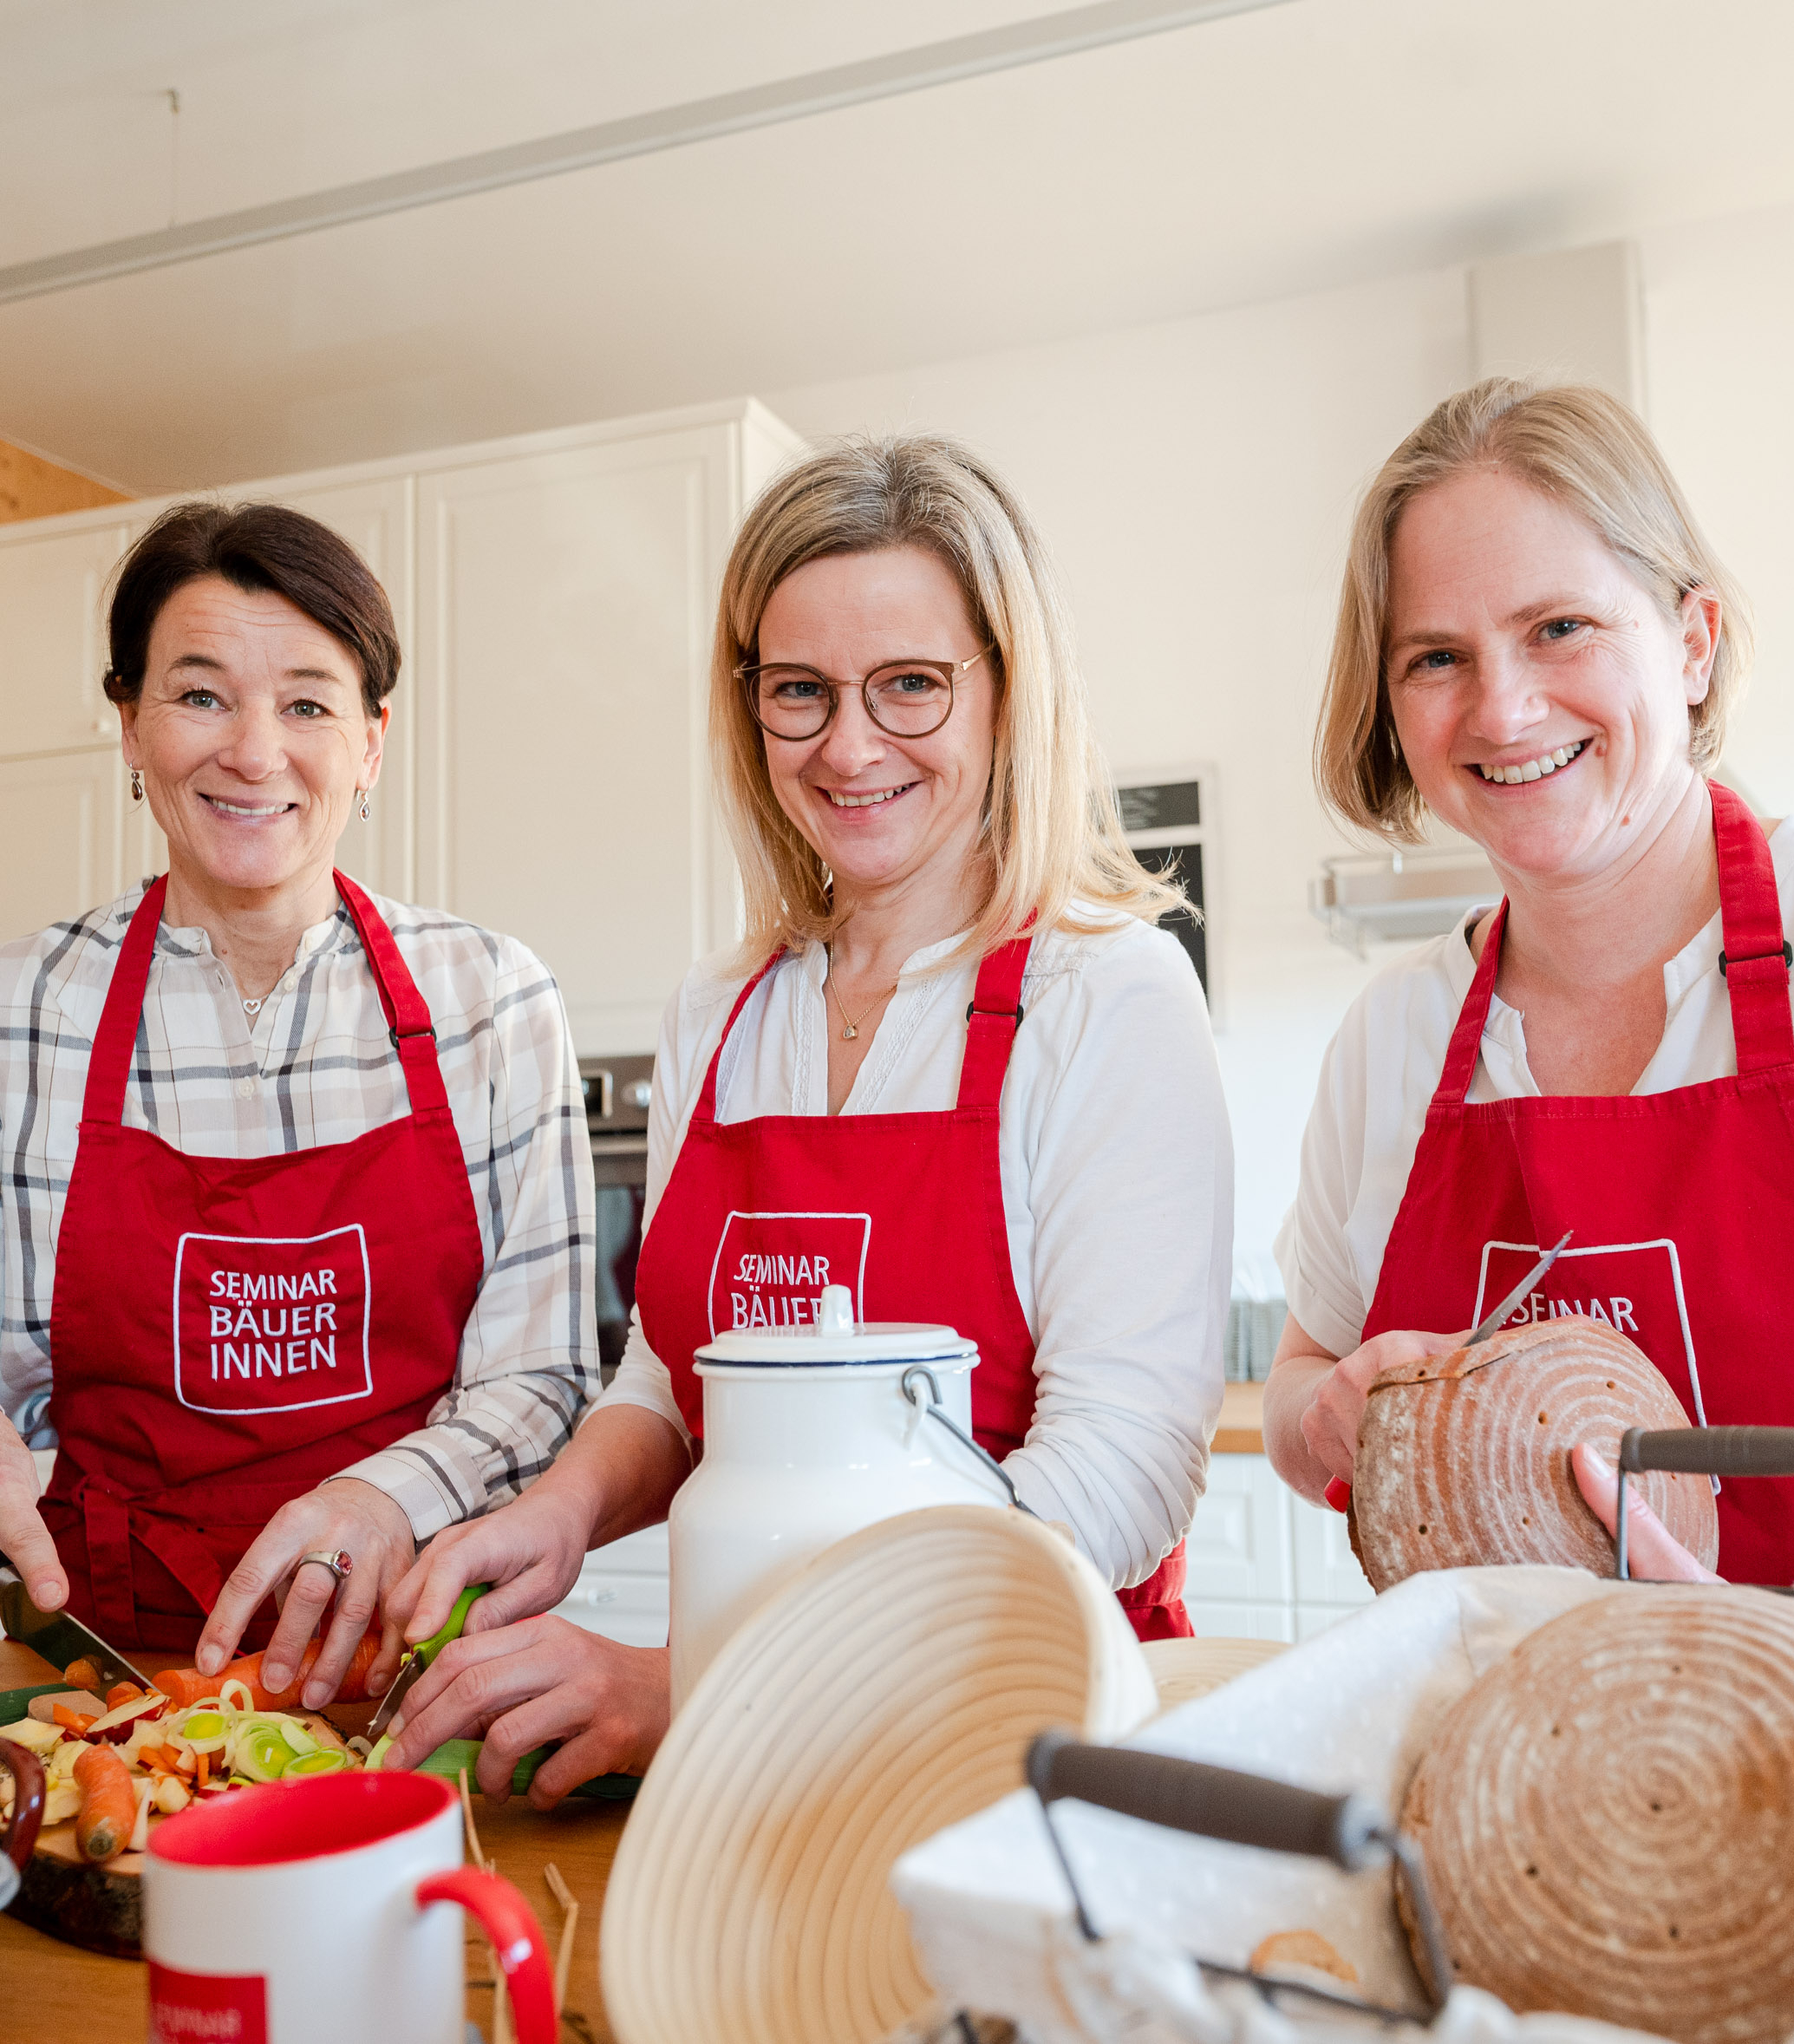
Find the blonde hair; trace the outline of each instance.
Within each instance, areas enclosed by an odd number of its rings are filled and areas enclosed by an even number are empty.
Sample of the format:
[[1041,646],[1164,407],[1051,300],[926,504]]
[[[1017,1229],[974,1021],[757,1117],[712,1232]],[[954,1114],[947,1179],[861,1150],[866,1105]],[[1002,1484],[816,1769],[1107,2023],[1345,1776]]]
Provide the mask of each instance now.
[[1744,594],[1709,547],[1647,428],[1628,407],[1596,388],[1539,385],[1491,376],[1443,402],[1390,456],[1367,490],[1355,518],[1314,754],[1315,778],[1322,798],[1345,821],[1407,842],[1419,839],[1425,805],[1398,745],[1385,669],[1390,551],[1398,521],[1415,496],[1469,468],[1509,473],[1579,513],[1671,617],[1692,590],[1710,590],[1720,599],[1720,631],[1706,698],[1690,708],[1690,756],[1697,772],[1710,769],[1722,752],[1726,720],[1748,676],[1754,637]]
[[747,918],[740,960],[757,963],[780,948],[829,940],[846,918],[832,898],[828,869],[777,802],[767,767],[764,735],[752,715],[737,669],[757,657],[758,629],[774,589],[798,568],[817,558],[916,545],[932,551],[953,572],[980,640],[995,643],[989,661],[998,688],[993,769],[986,797],[983,840],[991,883],[974,926],[955,955],[984,954],[1018,935],[1033,917],[1040,928],[1087,929],[1071,903],[1152,920],[1184,903],[1180,891],[1145,872],[1125,843],[1108,777],[1093,742],[1067,614],[1040,538],[1017,498],[976,454],[943,436],[849,437],[819,451],[775,479],[747,512],[724,572],[712,663],[710,728],[714,770],[742,879]]

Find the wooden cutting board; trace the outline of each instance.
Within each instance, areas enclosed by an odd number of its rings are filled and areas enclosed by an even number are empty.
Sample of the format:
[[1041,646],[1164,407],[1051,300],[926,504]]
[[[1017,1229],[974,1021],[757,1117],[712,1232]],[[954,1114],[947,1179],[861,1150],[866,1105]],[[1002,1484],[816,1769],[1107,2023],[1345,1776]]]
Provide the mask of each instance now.
[[[113,1956],[138,1957],[141,1949],[141,1877],[145,1854],[127,1851],[101,1866],[85,1860],[78,1847],[75,1819],[42,1829],[9,1913],[16,1919],[81,1949]],[[0,1725],[13,1723],[24,1715],[31,1688],[0,1694]],[[153,1812],[148,1824],[152,1833],[165,1819]],[[311,1714],[292,1713],[303,1724]],[[337,1729],[319,1719],[329,1732]]]

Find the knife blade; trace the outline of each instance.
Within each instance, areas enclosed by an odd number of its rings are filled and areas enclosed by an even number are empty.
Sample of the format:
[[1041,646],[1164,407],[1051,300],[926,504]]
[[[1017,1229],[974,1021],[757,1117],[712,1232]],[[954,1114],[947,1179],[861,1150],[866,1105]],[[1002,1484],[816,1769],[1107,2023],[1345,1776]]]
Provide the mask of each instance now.
[[1546,1252],[1520,1282],[1477,1327],[1465,1344],[1465,1349],[1481,1344],[1491,1337],[1542,1278],[1547,1274],[1572,1238],[1573,1231],[1566,1231],[1558,1242]]
[[3,1555],[0,1555],[0,1623],[7,1636],[30,1648],[60,1673],[75,1660],[86,1657],[99,1670],[101,1692],[127,1681],[146,1690],[155,1688],[153,1680],[83,1623],[66,1612],[44,1613],[33,1602],[22,1578]]
[[490,1590],[492,1584],[479,1584],[466,1586],[460,1595],[447,1621],[439,1631],[410,1648],[402,1657],[397,1673],[369,1727],[368,1736],[375,1742],[382,1736],[412,1688],[444,1647],[460,1636],[473,1603]]

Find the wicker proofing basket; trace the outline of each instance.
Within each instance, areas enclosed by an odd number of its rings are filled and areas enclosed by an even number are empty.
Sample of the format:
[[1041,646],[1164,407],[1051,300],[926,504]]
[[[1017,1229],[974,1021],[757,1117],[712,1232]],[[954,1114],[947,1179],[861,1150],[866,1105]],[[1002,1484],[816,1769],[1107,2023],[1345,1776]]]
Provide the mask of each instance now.
[[934,1998],[887,1882],[892,1864],[908,1847],[1019,1787],[1027,1743],[1047,1725],[1079,1727],[1086,1740],[1114,1740],[1152,1714],[1156,1701],[1148,1666],[1116,1601],[1093,1568],[1062,1538],[1021,1512],[943,1505],[883,1521],[831,1547],[751,1616],[711,1663],[671,1727],[636,1801],[610,1875],[599,1945],[607,2015],[625,2044],[875,2044],[928,2009]]

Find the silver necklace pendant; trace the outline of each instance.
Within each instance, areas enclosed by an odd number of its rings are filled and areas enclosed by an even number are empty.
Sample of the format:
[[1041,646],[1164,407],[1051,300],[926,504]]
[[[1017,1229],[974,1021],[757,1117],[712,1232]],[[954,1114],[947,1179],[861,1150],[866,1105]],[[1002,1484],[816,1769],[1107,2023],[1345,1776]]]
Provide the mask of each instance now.
[[252,1017],[258,1015],[264,1004],[264,999],[258,998],[254,1000],[245,999],[241,1002],[246,1014]]
[[857,1039],[858,1034],[858,1029],[852,1023],[847,1023],[841,1031],[842,1041],[850,1041]]

